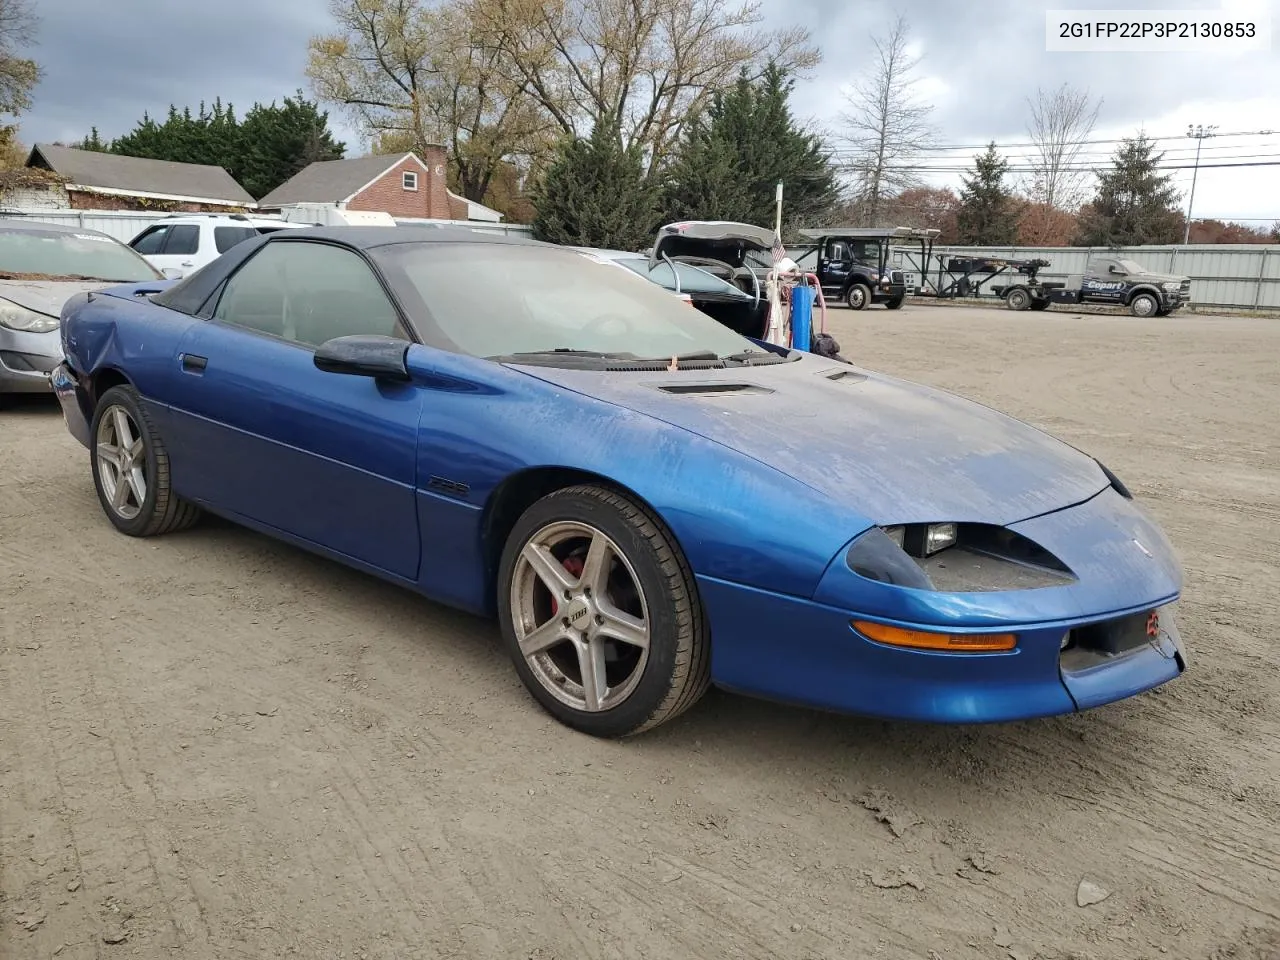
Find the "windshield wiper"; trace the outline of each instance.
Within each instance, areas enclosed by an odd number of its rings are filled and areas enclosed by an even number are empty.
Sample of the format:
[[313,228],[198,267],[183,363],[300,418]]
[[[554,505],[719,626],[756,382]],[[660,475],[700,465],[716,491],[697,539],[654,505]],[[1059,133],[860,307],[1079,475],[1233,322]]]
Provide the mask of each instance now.
[[633,354],[625,353],[604,352],[563,347],[558,347],[543,350],[521,351],[508,354],[504,356],[521,357],[533,357],[562,355],[591,357],[613,359],[635,359]]
[[751,365],[759,360],[766,360],[770,363],[784,362],[785,358],[769,351],[757,350],[748,350],[741,352],[723,356],[718,359]]

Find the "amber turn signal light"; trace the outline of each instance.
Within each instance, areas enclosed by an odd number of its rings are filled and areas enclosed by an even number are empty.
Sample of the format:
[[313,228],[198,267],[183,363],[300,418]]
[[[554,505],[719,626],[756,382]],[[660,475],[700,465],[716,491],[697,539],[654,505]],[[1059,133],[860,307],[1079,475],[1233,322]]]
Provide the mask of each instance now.
[[957,634],[908,629],[877,623],[855,620],[850,622],[857,632],[874,641],[888,645],[918,649],[954,652],[997,652],[1014,650],[1016,643],[1016,634]]

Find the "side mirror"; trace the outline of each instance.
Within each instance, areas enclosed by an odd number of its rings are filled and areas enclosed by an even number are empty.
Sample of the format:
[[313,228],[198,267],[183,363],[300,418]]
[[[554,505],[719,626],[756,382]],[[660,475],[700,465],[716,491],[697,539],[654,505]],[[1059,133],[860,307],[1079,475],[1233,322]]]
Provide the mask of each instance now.
[[327,372],[369,377],[377,379],[405,382],[411,380],[406,364],[406,354],[410,345],[408,341],[391,337],[364,335],[351,335],[332,339],[319,346],[314,355],[314,363],[317,368]]
[[1114,274],[1123,274],[1124,272],[1121,268],[1114,264],[1109,265],[1109,273]]
[[183,271],[177,268],[167,267],[160,270],[165,279],[170,280],[175,280],[182,279],[183,275]]

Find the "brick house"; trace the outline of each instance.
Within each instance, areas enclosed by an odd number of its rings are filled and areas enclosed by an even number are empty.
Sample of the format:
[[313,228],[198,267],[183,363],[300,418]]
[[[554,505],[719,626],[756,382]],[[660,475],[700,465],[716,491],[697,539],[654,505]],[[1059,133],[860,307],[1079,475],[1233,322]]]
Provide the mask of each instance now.
[[251,195],[221,167],[132,157],[46,144],[35,144],[28,158],[26,168],[34,172],[46,172],[49,177],[42,206],[65,209],[128,210],[156,210],[178,212],[243,212],[256,206]]
[[447,187],[445,151],[443,147],[432,147],[424,152],[425,162],[414,153],[371,156],[313,163],[261,199],[258,205],[262,211],[278,211],[297,204],[324,204],[355,211],[384,212],[400,219],[480,220],[497,221],[502,217],[497,212],[452,193]]

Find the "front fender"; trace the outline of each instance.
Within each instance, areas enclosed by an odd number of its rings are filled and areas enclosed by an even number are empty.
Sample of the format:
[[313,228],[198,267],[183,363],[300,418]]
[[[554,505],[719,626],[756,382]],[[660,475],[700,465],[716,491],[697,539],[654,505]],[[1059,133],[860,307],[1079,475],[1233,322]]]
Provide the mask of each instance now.
[[[484,515],[497,489],[510,478],[537,468],[560,468],[601,476],[635,493],[660,516],[674,534],[696,574],[805,598],[812,596],[833,554],[854,535],[872,525],[869,519],[776,470],[709,439],[607,401],[552,384],[489,361],[415,347],[407,355],[416,379],[431,391],[423,404],[418,472],[420,490],[429,478],[444,479],[455,494],[423,489],[420,504],[425,539],[432,539],[431,528],[448,532],[449,543],[466,542],[469,555],[458,563],[481,568]],[[476,600],[483,598],[483,584],[475,583],[467,588]],[[460,512],[460,497],[471,509]]]
[[1159,304],[1163,304],[1166,300],[1163,290],[1155,286],[1148,284],[1143,284],[1132,289],[1128,294],[1124,302],[1127,305],[1131,304],[1134,299],[1141,294],[1146,293],[1154,296]]

